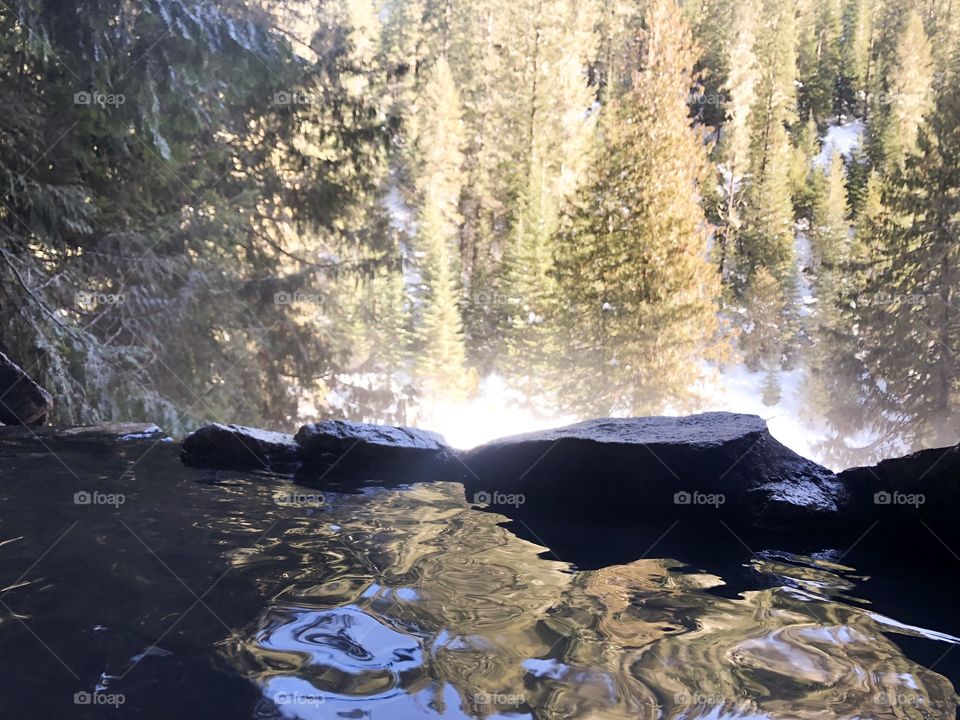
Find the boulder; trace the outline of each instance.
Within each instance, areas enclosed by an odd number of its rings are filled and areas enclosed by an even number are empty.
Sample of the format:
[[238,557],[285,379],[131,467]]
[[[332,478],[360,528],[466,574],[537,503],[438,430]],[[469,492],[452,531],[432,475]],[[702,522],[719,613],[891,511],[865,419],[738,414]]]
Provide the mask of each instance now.
[[452,451],[439,434],[420,429],[334,420],[303,425],[295,436],[305,462],[311,467],[325,469],[336,467],[340,470],[363,473],[363,479],[397,480],[436,479],[436,473],[454,457]]
[[187,436],[182,443],[181,458],[187,465],[244,469],[267,469],[282,472],[294,472],[304,481],[321,474],[325,480],[357,483],[373,480],[386,484],[438,478],[437,471],[452,459],[452,452],[440,435],[419,429],[332,420],[302,426],[295,436],[236,425],[210,424]]
[[186,437],[182,442],[181,457],[185,464],[195,466],[229,467],[243,469],[287,470],[296,467],[301,462],[300,449],[292,435],[249,427],[216,423],[206,425]]
[[50,394],[38,384],[4,354],[0,352],[0,424],[11,425],[43,425],[53,409],[53,400]]
[[464,454],[466,497],[512,517],[537,515],[555,520],[561,514],[595,518],[601,523],[624,521],[635,524],[643,519],[721,519],[733,525],[776,530],[805,529],[832,522],[846,499],[843,487],[833,472],[796,454],[771,436],[764,420],[757,416],[717,412],[683,417],[610,418],[591,420],[566,427],[496,440]]
[[845,485],[850,498],[850,515],[862,522],[877,520],[897,522],[893,526],[900,529],[899,537],[906,529],[924,531],[920,523],[926,523],[929,529],[942,539],[949,538],[953,543],[960,535],[957,518],[960,513],[960,445],[952,447],[922,450],[904,457],[884,460],[874,466],[850,468],[839,473],[839,478]]

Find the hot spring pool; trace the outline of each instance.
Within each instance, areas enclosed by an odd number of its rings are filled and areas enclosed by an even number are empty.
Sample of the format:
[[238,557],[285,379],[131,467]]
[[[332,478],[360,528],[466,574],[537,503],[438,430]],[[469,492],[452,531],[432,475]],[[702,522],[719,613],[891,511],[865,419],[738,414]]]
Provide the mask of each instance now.
[[430,718],[634,719],[639,718],[955,718],[960,662],[951,580],[960,564],[948,555],[920,569],[909,563],[891,567],[842,548],[803,553],[793,548],[748,549],[731,538],[722,563],[702,567],[698,557],[657,557],[656,549],[633,561],[579,570],[529,539],[537,529],[503,526],[504,517],[470,507],[459,484],[445,483],[353,490],[300,486],[283,479],[231,471],[204,471],[181,467],[174,447],[135,442],[112,448],[0,446],[0,670],[3,718],[363,718],[391,720]]

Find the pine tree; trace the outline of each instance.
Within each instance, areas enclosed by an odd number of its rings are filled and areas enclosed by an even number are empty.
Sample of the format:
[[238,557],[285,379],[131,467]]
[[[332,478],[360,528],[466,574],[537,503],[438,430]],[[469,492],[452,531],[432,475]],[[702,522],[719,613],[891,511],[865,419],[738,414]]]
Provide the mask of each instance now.
[[807,403],[815,413],[828,419],[827,439],[817,448],[831,466],[848,466],[877,459],[884,455],[883,432],[878,433],[879,443],[872,449],[851,446],[849,438],[860,435],[877,420],[876,404],[882,383],[877,383],[866,362],[876,323],[881,321],[887,299],[884,294],[877,292],[886,269],[886,231],[890,226],[888,209],[885,204],[882,178],[875,170],[867,174],[861,207],[840,273],[833,273],[833,282],[828,290],[818,281],[815,324],[806,356],[808,367],[805,396]]
[[697,67],[699,91],[691,97],[698,122],[721,131],[726,123],[728,106],[720,101],[731,84],[731,75],[741,75],[747,69],[734,64],[739,58],[732,57],[736,46],[748,40],[738,32],[746,31],[752,39],[752,27],[753,18],[749,16],[749,4],[728,0],[698,0],[683,4],[690,18],[694,38],[702,52]]
[[425,46],[423,17],[425,9],[423,0],[387,0],[382,7],[383,22],[380,37],[380,50],[390,104],[391,116],[398,118],[409,118],[418,88],[418,74],[422,63]]
[[787,126],[796,121],[796,102],[795,98],[796,62],[795,58],[796,36],[793,11],[775,0],[765,0],[763,19],[769,30],[758,40],[757,55],[761,73],[757,86],[756,100],[751,114],[753,139],[750,162],[750,187],[747,192],[744,223],[737,254],[738,271],[741,283],[749,283],[752,274],[764,266],[780,283],[786,293],[793,279],[793,211],[790,182],[792,151]]
[[[787,127],[796,121],[796,31],[793,10],[774,0],[764,0],[762,17],[767,31],[757,41],[757,60],[761,69],[754,106],[751,112],[752,136],[749,186],[746,191],[742,230],[736,247],[736,270],[732,278],[737,295],[746,300],[744,324],[748,327],[756,322],[751,316],[759,307],[749,300],[772,295],[769,288],[751,288],[761,270],[775,279],[780,287],[776,306],[782,313],[780,327],[785,342],[789,342],[795,332],[795,319],[786,300],[793,297],[795,286],[794,213],[791,175],[794,153]],[[764,276],[760,278],[766,286],[768,278]]]
[[855,280],[854,285],[860,285],[861,273],[868,265],[875,254],[871,241],[880,236],[882,227],[886,224],[885,215],[887,211],[884,201],[883,180],[878,170],[872,169],[867,174],[864,195],[860,210],[857,215],[850,255],[851,265],[851,274]]
[[843,29],[843,13],[841,0],[806,0],[801,5],[802,13],[797,26],[801,29],[798,55],[800,88],[798,102],[801,115],[812,114],[817,121],[823,123],[839,111],[838,90],[841,71],[841,41]]
[[790,172],[791,192],[796,219],[810,219],[816,197],[822,185],[822,174],[818,174],[814,167],[814,162],[820,151],[820,144],[816,122],[811,115],[805,124],[798,124],[792,155],[792,163]]
[[[875,329],[877,342],[869,350],[873,376],[886,380],[884,397],[899,410],[912,415],[909,432],[918,444],[946,445],[960,420],[960,314],[957,309],[960,215],[960,137],[956,131],[960,124],[960,56],[956,57],[947,83],[927,121],[921,125],[917,154],[906,160],[903,189],[896,196],[894,221],[905,219],[893,227],[888,251],[889,263],[882,278],[884,290],[891,296]],[[916,35],[907,28],[905,36]]]
[[829,407],[831,398],[838,390],[831,387],[830,377],[842,363],[842,356],[855,346],[856,338],[844,321],[843,313],[845,300],[844,275],[849,270],[850,250],[850,227],[847,218],[846,180],[843,161],[840,153],[834,153],[813,208],[809,236],[811,251],[814,296],[816,300],[812,326],[808,330],[809,343],[806,349],[805,357],[813,392],[807,393],[808,400],[822,413]]
[[501,49],[507,41],[506,34],[510,29],[494,1],[462,4],[472,10],[467,26],[457,31],[466,39],[456,47],[471,49],[467,56],[457,62],[457,76],[461,82],[465,124],[468,128],[465,152],[465,182],[461,202],[463,219],[460,244],[461,276],[465,292],[464,319],[470,356],[488,370],[501,346],[504,327],[506,284],[502,277],[503,246],[507,241],[508,218],[512,199],[503,170],[511,164],[514,147],[508,121],[509,107],[503,100],[500,88],[505,62]]
[[605,0],[599,7],[600,11],[597,26],[599,38],[599,49],[596,66],[594,70],[599,88],[599,97],[602,104],[610,101],[631,89],[634,74],[637,69],[641,51],[639,44],[642,36],[643,8],[639,3],[628,0]]
[[460,217],[458,208],[463,179],[463,131],[459,95],[448,63],[441,57],[432,70],[418,111],[420,115],[418,144],[423,159],[419,171],[419,187],[421,202],[416,244],[421,256],[424,286],[423,309],[418,332],[421,343],[417,369],[427,396],[435,398],[442,395],[459,396],[466,388],[466,357],[459,306],[458,280],[456,249]]
[[720,225],[717,231],[717,262],[722,276],[726,276],[729,255],[735,247],[742,224],[742,209],[744,198],[744,177],[749,167],[751,143],[751,109],[754,104],[759,72],[754,51],[756,23],[756,0],[742,0],[736,6],[733,21],[734,40],[729,45],[728,70],[725,83],[721,90],[726,99],[724,106],[724,120],[718,146],[718,153],[722,167],[722,192],[723,203],[719,215]]
[[935,73],[938,78],[946,79],[950,77],[952,73],[951,65],[955,57],[957,45],[960,40],[960,10],[954,2],[939,0],[927,0],[922,7],[924,23],[928,36],[931,40],[935,66]]
[[698,360],[711,355],[715,340],[719,278],[706,256],[708,230],[698,198],[692,193],[706,178],[706,150],[700,131],[690,124],[686,100],[696,56],[689,28],[674,0],[651,0],[647,9],[643,53],[631,90],[605,107],[602,129],[604,142],[592,175],[562,233],[558,275],[563,298],[571,306],[562,328],[577,328],[569,346],[571,370],[564,370],[561,399],[580,404],[593,412],[652,412],[671,400],[682,404],[699,374]]
[[[948,444],[958,423],[960,324],[956,309],[956,269],[960,254],[956,241],[960,211],[960,178],[957,173],[960,145],[956,130],[960,121],[960,87],[951,79],[919,130],[918,153],[905,158],[903,170],[887,177],[874,170],[869,175],[850,253],[844,293],[840,304],[846,333],[855,340],[849,346],[837,342],[831,388],[831,420],[841,436],[868,427],[875,439],[869,449],[874,458],[890,452],[890,443],[898,438],[914,448]],[[830,448],[840,458],[848,451],[840,438]]]
[[817,198],[813,208],[810,236],[814,271],[817,282],[817,288],[822,305],[835,304],[835,298],[831,295],[836,293],[840,273],[848,255],[849,233],[845,172],[842,156],[838,153],[834,153],[827,169],[824,190]]
[[[6,178],[7,194],[0,215],[0,323],[3,348],[30,367],[58,398],[58,421],[150,420],[174,434],[208,419],[287,426],[298,410],[291,384],[334,373],[345,351],[333,334],[319,332],[298,303],[278,302],[294,293],[324,296],[329,276],[360,261],[376,262],[379,249],[372,217],[359,228],[359,208],[375,207],[383,129],[376,91],[352,92],[355,37],[347,18],[311,28],[301,37],[283,30],[254,3],[158,0],[129,8],[113,2],[45,8],[18,0],[0,9],[0,99],[9,111],[0,130],[0,175]],[[89,302],[89,296],[122,297],[124,302]],[[123,101],[99,105],[96,96]],[[323,103],[309,99],[321,87]]]
[[589,66],[594,59],[596,42],[592,29],[595,22],[590,3],[565,0],[535,0],[535,14],[527,29],[527,56],[515,97],[519,124],[525,144],[514,159],[517,166],[516,208],[511,241],[505,251],[506,294],[510,298],[505,362],[521,376],[536,382],[552,361],[556,339],[547,320],[555,313],[556,291],[553,278],[554,244],[561,208],[577,189],[590,157],[590,144],[593,138],[594,118],[589,112],[596,90],[590,83]]
[[846,0],[843,16],[843,33],[840,45],[841,53],[840,99],[842,112],[862,118],[866,116],[867,100],[871,84],[875,79],[876,72],[874,50],[877,34],[876,21],[875,17],[877,0]]
[[777,123],[768,129],[768,137],[763,161],[754,161],[744,212],[744,227],[741,233],[737,256],[738,279],[748,286],[754,273],[765,267],[780,283],[786,294],[792,289],[794,264],[794,214],[790,176],[793,162],[793,150],[786,130]]
[[889,133],[886,140],[886,154],[889,162],[900,164],[906,155],[917,151],[917,133],[925,115],[934,107],[931,88],[933,77],[933,64],[931,54],[931,46],[924,31],[922,19],[917,11],[909,12],[897,47],[896,62],[888,82],[890,113]]
[[925,116],[932,108],[933,97],[932,88],[934,68],[930,43],[924,31],[922,18],[916,10],[912,10],[907,15],[897,41],[890,69],[887,74],[885,91],[878,95],[879,106],[871,115],[868,138],[873,164],[891,169],[902,166],[907,156],[917,151],[917,134]]
[[754,371],[764,371],[766,376],[764,399],[767,404],[775,404],[779,399],[779,387],[777,377],[784,360],[785,350],[783,318],[786,313],[787,299],[778,280],[765,268],[761,267],[757,272],[743,299],[751,319],[740,338],[740,344],[747,367]]

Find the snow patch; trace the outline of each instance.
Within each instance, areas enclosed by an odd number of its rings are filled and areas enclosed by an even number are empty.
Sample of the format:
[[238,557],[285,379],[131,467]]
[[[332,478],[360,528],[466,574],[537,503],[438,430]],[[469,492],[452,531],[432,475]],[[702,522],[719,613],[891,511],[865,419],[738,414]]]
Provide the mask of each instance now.
[[703,411],[726,411],[759,415],[767,421],[770,432],[777,440],[804,457],[817,459],[817,445],[826,439],[825,423],[805,416],[803,399],[803,390],[806,370],[802,367],[777,372],[781,391],[779,402],[771,406],[763,403],[763,388],[767,375],[765,371],[752,372],[742,363],[720,370],[706,363],[703,367],[705,379],[695,386],[694,390],[704,398]]
[[839,152],[845,159],[849,159],[860,144],[864,130],[863,120],[856,119],[846,124],[830,124],[821,142],[821,150],[813,162],[814,166],[821,169],[828,168],[834,153]]

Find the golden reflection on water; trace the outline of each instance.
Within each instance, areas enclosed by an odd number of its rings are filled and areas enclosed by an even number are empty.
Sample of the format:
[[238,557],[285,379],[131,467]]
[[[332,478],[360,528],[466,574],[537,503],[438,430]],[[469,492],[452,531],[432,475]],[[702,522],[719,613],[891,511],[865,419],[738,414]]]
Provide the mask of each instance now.
[[[255,551],[230,551],[231,563],[240,568],[255,567],[270,605],[233,640],[224,641],[221,652],[230,664],[258,684],[264,695],[262,717],[415,719],[420,717],[577,719],[710,718],[828,719],[833,718],[954,718],[958,697],[947,679],[910,661],[888,637],[890,622],[844,601],[856,587],[851,569],[820,560],[783,555],[754,558],[754,570],[775,581],[732,600],[707,591],[724,580],[704,573],[678,572],[679,562],[650,558],[579,573],[496,524],[505,518],[467,508],[459,485],[436,484],[331,497],[323,509],[283,508],[284,530]],[[901,632],[925,634],[921,629],[899,628]]]

